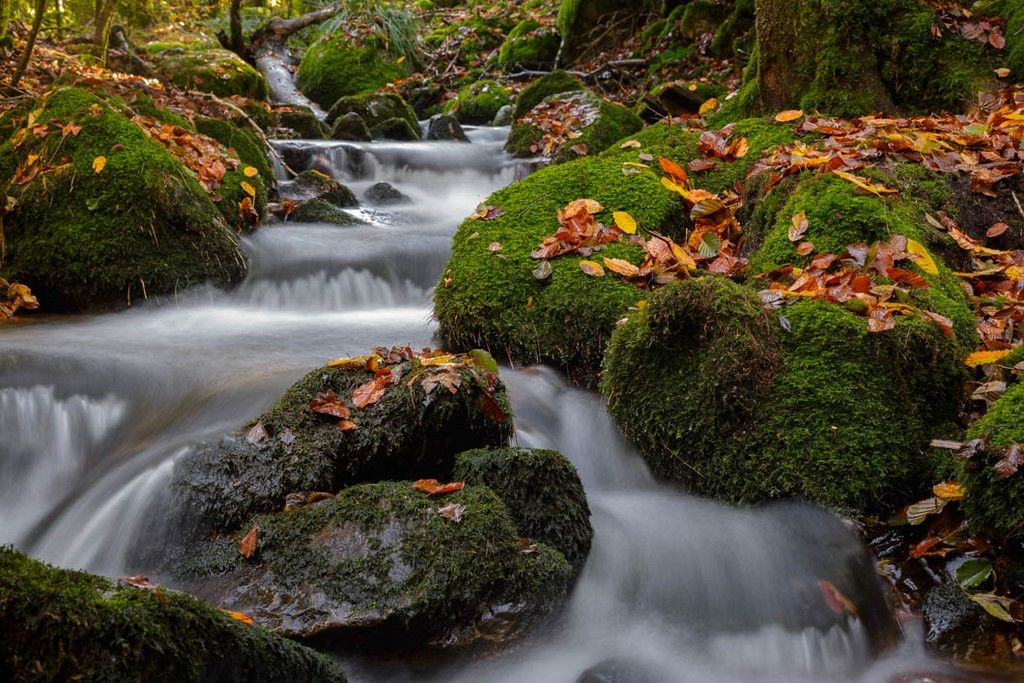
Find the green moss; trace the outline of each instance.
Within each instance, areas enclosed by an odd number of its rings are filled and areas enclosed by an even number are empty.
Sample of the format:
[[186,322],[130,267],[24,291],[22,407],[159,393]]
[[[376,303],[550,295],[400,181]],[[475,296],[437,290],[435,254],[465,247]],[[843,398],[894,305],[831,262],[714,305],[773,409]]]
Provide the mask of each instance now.
[[593,533],[590,523],[590,512],[582,484],[571,462],[564,455],[552,450],[507,448],[503,449],[480,449],[466,452],[457,457],[453,479],[465,481],[469,484],[487,486],[493,490],[508,508],[519,535],[551,546],[562,553],[577,570],[582,569],[590,549]]
[[339,99],[346,96],[372,93],[382,86],[406,75],[406,70],[370,40],[358,46],[349,43],[343,31],[319,39],[309,48],[301,61],[297,74],[297,85],[306,95],[325,109],[332,107]]
[[509,34],[499,51],[498,60],[499,66],[506,71],[525,69],[549,67],[554,63],[561,42],[557,33],[550,28],[542,26],[535,20],[527,19],[519,23]]
[[513,103],[513,98],[508,89],[496,81],[484,79],[471,84],[461,89],[457,97],[446,105],[444,112],[456,116],[460,123],[475,125],[485,125],[492,122],[500,108]]
[[[294,491],[333,491],[349,483],[385,478],[422,478],[450,471],[456,453],[476,447],[504,445],[511,433],[511,417],[500,423],[484,412],[489,372],[470,366],[459,371],[461,386],[454,396],[440,387],[427,394],[415,377],[422,377],[424,370],[416,360],[395,367],[392,371],[402,379],[384,392],[380,401],[364,408],[351,410],[357,429],[342,432],[337,420],[311,411],[308,403],[323,392],[332,391],[349,403],[354,390],[372,378],[372,374],[362,370],[315,369],[284,393],[276,405],[251,423],[262,423],[269,437],[255,446],[245,439],[249,426],[222,442],[204,445],[183,463],[175,484],[191,499],[187,508],[201,512],[205,523],[224,529],[234,528],[252,514],[280,509],[287,494]],[[496,380],[495,400],[507,417],[511,414],[500,380]]]
[[723,5],[714,3],[709,0],[695,0],[682,7],[684,11],[679,21],[679,29],[683,36],[690,38],[695,38],[705,33],[713,33],[717,27],[723,23],[727,16],[728,8]]
[[289,216],[288,221],[296,223],[324,223],[342,226],[362,224],[363,222],[330,202],[319,198],[314,198],[300,202]]
[[391,118],[385,120],[380,123],[373,126],[370,130],[372,137],[392,140],[405,141],[414,141],[419,140],[421,136],[418,125],[411,125],[405,118]]
[[1002,0],[999,12],[1006,22],[1006,53],[1003,59],[1005,66],[1011,70],[1012,78],[1018,82],[1024,81],[1024,6],[1011,0]]
[[331,108],[327,116],[327,122],[332,123],[348,113],[357,113],[370,129],[382,124],[391,119],[401,119],[405,121],[413,128],[418,127],[418,120],[414,111],[401,96],[393,93],[376,93],[370,94],[347,96],[339,99]]
[[[253,590],[232,591],[225,597],[229,608],[254,611],[290,634],[328,632],[331,624],[353,642],[372,642],[374,632],[402,633],[402,647],[412,648],[429,641],[446,646],[474,636],[458,632],[499,606],[508,606],[491,617],[501,620],[511,617],[519,629],[549,611],[563,599],[573,572],[561,554],[542,545],[535,554],[524,554],[507,508],[490,489],[474,485],[439,499],[414,490],[409,481],[357,485],[340,491],[335,499],[287,513],[255,518],[260,530],[259,564]],[[447,503],[464,507],[459,522],[444,519],[436,510]],[[306,609],[306,593],[313,592],[335,610]],[[245,569],[238,579],[246,581],[255,572]],[[266,596],[275,596],[267,605]]]
[[369,141],[371,138],[371,134],[364,120],[357,114],[353,112],[339,117],[335,122],[331,132],[331,138],[335,140],[358,141]]
[[152,680],[205,681],[235,678],[256,681],[290,680],[299,681],[346,681],[345,676],[329,658],[258,627],[248,626],[187,595],[162,589],[155,591],[116,585],[98,576],[52,568],[7,548],[0,548],[0,666],[12,680]]
[[[592,197],[608,210],[597,217],[608,224],[613,210],[628,211],[645,227],[676,234],[686,214],[678,197],[663,189],[654,171],[623,177],[620,159],[599,157],[548,167],[490,196],[485,203],[502,207],[504,215],[492,221],[466,220],[460,227],[454,239],[452,258],[434,296],[441,337],[453,348],[483,348],[518,364],[548,363],[568,370],[587,383],[593,381],[612,327],[628,308],[644,298],[646,293],[616,277],[592,278],[581,273],[577,256],[551,259],[552,276],[540,281],[532,274],[540,263],[529,255],[557,228],[556,211],[575,199]],[[625,258],[639,264],[642,258],[639,246],[612,244],[598,256]],[[495,240],[503,245],[500,258],[489,250],[488,245]],[[443,284],[449,274],[451,284]]]
[[[228,172],[225,176],[218,192],[223,199],[217,203],[228,223],[239,229],[254,228],[240,216],[238,206],[249,194],[241,183],[246,183],[257,191],[253,200],[254,208],[262,218],[266,213],[268,187],[273,187],[275,183],[273,171],[262,143],[248,126],[238,126],[230,122],[212,118],[198,117],[194,123],[197,131],[214,139],[226,147],[229,153],[241,162],[238,168]],[[257,169],[258,175],[254,177],[246,176],[244,170],[247,165]]]
[[306,107],[294,106],[276,108],[277,125],[293,130],[301,139],[325,139],[327,131],[324,126],[317,118],[313,111]]
[[973,532],[986,534],[997,539],[1018,536],[1024,532],[1024,476],[1020,473],[1006,479],[1001,478],[994,466],[1002,456],[1001,449],[1016,444],[1024,444],[1024,384],[1017,383],[1011,386],[1001,398],[993,404],[985,415],[969,428],[968,438],[988,438],[992,447],[980,453],[970,462],[958,463],[960,471],[958,478],[967,491],[962,506]]
[[[865,319],[830,303],[800,302],[777,313],[764,311],[755,292],[713,276],[667,286],[653,295],[645,311],[636,314],[614,334],[605,361],[602,388],[613,416],[658,475],[680,483],[694,492],[731,501],[753,502],[782,497],[805,497],[843,510],[880,511],[906,500],[929,478],[928,441],[955,421],[963,374],[960,349],[931,323],[918,318],[901,318],[891,333],[869,334]],[[637,386],[644,387],[644,401],[636,401]]]
[[187,49],[179,54],[167,54],[158,59],[158,68],[165,77],[179,87],[198,90],[225,97],[235,95],[255,99],[266,99],[269,95],[269,89],[265,78],[251,66],[231,51],[217,49],[203,49],[197,50]]
[[544,100],[553,95],[569,92],[583,91],[586,87],[578,79],[564,71],[554,71],[535,80],[520,93],[515,102],[514,118],[519,119]]
[[[92,94],[74,87],[57,90],[42,101],[38,121],[75,122],[83,128],[78,136],[51,135],[38,141],[29,134],[27,143],[14,150],[9,141],[0,146],[0,159],[21,163],[31,152],[46,160],[55,154],[70,156],[70,162],[23,185],[9,184],[5,191],[20,204],[4,224],[8,253],[1,270],[3,276],[29,284],[47,309],[116,306],[157,294],[170,294],[204,282],[226,285],[241,279],[247,267],[236,240],[211,201],[190,172],[162,146],[152,140],[128,118]],[[100,174],[92,169],[95,158],[105,156],[107,165]]]

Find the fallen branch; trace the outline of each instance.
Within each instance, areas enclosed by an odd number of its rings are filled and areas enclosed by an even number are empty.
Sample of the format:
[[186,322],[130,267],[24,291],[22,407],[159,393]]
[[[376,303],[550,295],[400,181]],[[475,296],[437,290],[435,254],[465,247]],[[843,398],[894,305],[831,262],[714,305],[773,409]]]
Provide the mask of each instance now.
[[[606,63],[600,67],[588,72],[569,70],[568,73],[585,81],[593,80],[609,69],[639,67],[644,67],[648,65],[648,59],[631,59],[613,60]],[[548,75],[553,71],[529,70],[522,70],[506,76],[509,80],[520,80]]]

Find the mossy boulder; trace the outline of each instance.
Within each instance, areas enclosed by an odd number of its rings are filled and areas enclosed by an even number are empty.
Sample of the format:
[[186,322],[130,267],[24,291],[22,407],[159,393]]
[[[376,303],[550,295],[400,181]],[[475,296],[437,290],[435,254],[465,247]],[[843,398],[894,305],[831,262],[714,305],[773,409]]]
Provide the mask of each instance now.
[[581,569],[589,553],[593,532],[590,522],[590,511],[582,484],[574,467],[564,455],[553,450],[508,448],[504,449],[476,449],[457,456],[453,479],[465,481],[469,484],[486,486],[493,490],[508,508],[520,536],[544,543],[560,551],[577,571]]
[[327,121],[332,123],[347,114],[357,113],[371,130],[392,119],[401,119],[407,122],[413,128],[418,130],[418,122],[415,112],[400,95],[393,93],[375,93],[371,94],[347,96],[337,100],[330,109],[327,115]]
[[[510,409],[501,382],[490,371],[470,363],[452,370],[460,382],[455,394],[440,386],[423,385],[434,371],[418,358],[389,366],[396,383],[386,389],[378,402],[350,412],[357,427],[343,431],[337,419],[313,411],[310,402],[330,391],[350,406],[354,390],[374,379],[373,373],[363,369],[316,368],[285,392],[276,405],[242,429],[218,443],[202,444],[183,460],[176,471],[175,487],[184,494],[184,509],[204,526],[233,530],[254,513],[281,510],[288,494],[297,491],[335,491],[347,484],[366,480],[432,477],[451,470],[455,454],[474,447],[503,446],[511,435]],[[264,438],[246,438],[257,424]]]
[[558,53],[561,40],[553,26],[544,26],[532,19],[526,19],[521,22],[509,33],[498,54],[498,64],[504,71],[513,71],[521,69],[537,69],[550,68],[554,63]]
[[364,197],[369,201],[375,204],[383,205],[407,203],[411,200],[389,183],[383,182],[377,182],[365,191]]
[[415,141],[421,139],[421,134],[418,125],[411,125],[407,119],[398,117],[385,120],[371,128],[371,133],[374,138],[402,141]]
[[159,588],[154,590],[114,584],[103,577],[49,567],[9,548],[0,548],[0,667],[11,680],[164,680],[187,681],[235,680],[264,681],[332,681],[343,683],[346,679],[337,665],[327,657],[257,626],[250,626],[188,595]]
[[327,135],[327,129],[312,110],[307,107],[297,105],[278,106],[274,110],[278,127],[289,129],[300,139],[324,139]]
[[[40,100],[36,124],[51,124],[51,133],[40,139],[28,133],[17,147],[14,142],[19,134],[0,144],[0,176],[9,179],[5,192],[18,203],[4,221],[6,252],[0,272],[1,277],[29,284],[47,309],[93,309],[123,306],[148,296],[170,294],[200,283],[229,285],[241,279],[248,268],[235,236],[208,195],[179,160],[130,120],[131,111],[118,109],[93,94],[79,88],[61,88]],[[67,162],[58,163],[26,184],[13,182],[14,168],[25,164],[30,153],[44,159],[67,157]],[[73,122],[82,128],[79,134],[61,137],[61,126]],[[93,166],[100,156],[107,160],[98,174]]]
[[554,95],[585,90],[584,84],[575,77],[565,71],[558,70],[538,78],[520,92],[515,102],[514,119],[518,119],[524,116],[531,110],[546,99]]
[[319,199],[341,208],[349,208],[358,206],[358,201],[353,191],[330,176],[315,169],[309,169],[298,174],[292,183],[288,193],[294,199]]
[[428,124],[426,140],[433,141],[445,141],[468,142],[468,138],[455,117],[443,114],[432,116]]
[[208,92],[218,96],[226,97],[235,95],[253,99],[267,99],[269,92],[268,84],[262,75],[232,51],[218,49],[190,49],[163,52],[157,59],[158,70],[170,81],[180,87]]
[[[276,183],[263,141],[245,124],[240,125],[219,119],[200,117],[195,120],[195,127],[198,132],[214,139],[225,147],[229,155],[240,162],[238,167],[226,173],[218,192],[221,198],[216,202],[227,222],[237,229],[243,230],[255,228],[251,221],[247,221],[240,215],[239,204],[247,197],[251,198],[255,210],[261,218],[266,215],[268,192]],[[246,167],[256,168],[257,176],[246,175]],[[255,190],[255,195],[250,195],[249,189]]]
[[350,141],[370,141],[372,138],[370,131],[363,118],[357,112],[348,112],[335,120],[331,133],[331,138],[335,140]]
[[339,31],[318,39],[305,53],[297,71],[297,85],[304,94],[325,109],[332,107],[341,97],[373,93],[382,86],[407,75],[407,68],[381,48],[374,39],[368,38],[358,44],[352,43],[343,31]]
[[343,210],[333,203],[319,198],[300,201],[288,216],[288,221],[296,223],[324,223],[342,226],[364,224],[362,221]]
[[988,447],[980,449],[976,455],[965,463],[959,463],[960,473],[958,478],[965,488],[967,494],[961,504],[973,531],[997,538],[1017,537],[1024,533],[1024,473],[1017,473],[1007,478],[1000,476],[995,466],[1005,454],[1005,449],[1015,444],[1024,444],[1024,384],[1018,383],[1013,384],[968,431],[968,438],[988,438]]
[[[390,653],[428,648],[452,650],[475,646],[491,649],[517,636],[562,602],[572,578],[572,569],[560,553],[542,544],[525,553],[512,517],[496,493],[483,486],[468,486],[454,494],[434,497],[413,489],[410,480],[358,485],[341,490],[335,497],[289,512],[256,517],[251,523],[258,528],[258,555],[247,561],[241,558],[234,543],[234,568],[222,574],[196,578],[196,592],[217,604],[252,615],[256,622],[286,636],[315,637],[321,645],[386,649]],[[444,517],[445,505],[454,518]]]
[[551,96],[513,124],[506,146],[506,151],[516,156],[524,157],[535,156],[544,150],[544,129],[541,124],[550,117],[572,121],[570,125],[577,136],[564,141],[557,150],[553,150],[552,159],[553,163],[561,163],[581,156],[579,150],[585,150],[583,155],[596,154],[606,149],[615,142],[638,131],[643,128],[643,122],[633,111],[619,104],[605,99],[589,91],[584,91]]
[[509,90],[497,81],[486,79],[469,84],[460,90],[457,97],[449,102],[445,107],[445,113],[454,115],[461,124],[484,125],[491,123],[500,109],[505,106],[512,104],[513,98]]

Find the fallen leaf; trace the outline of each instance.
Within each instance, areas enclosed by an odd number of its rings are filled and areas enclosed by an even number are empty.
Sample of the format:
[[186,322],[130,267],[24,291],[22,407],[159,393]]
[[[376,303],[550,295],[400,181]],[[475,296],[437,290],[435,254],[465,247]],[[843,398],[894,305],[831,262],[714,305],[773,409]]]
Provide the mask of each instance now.
[[348,407],[337,395],[332,389],[325,392],[319,393],[314,399],[309,402],[308,407],[315,413],[341,418],[349,418],[351,414]]
[[602,277],[605,273],[603,267],[599,264],[590,260],[581,260],[579,264],[580,268],[586,275],[594,277]]
[[488,249],[491,253],[496,253],[501,251],[503,247],[500,242],[495,241],[489,244]]
[[979,351],[973,352],[966,357],[964,362],[967,367],[976,367],[995,363],[1002,359],[1011,353],[1013,349],[1001,349],[1003,350]]
[[452,502],[437,509],[437,513],[442,517],[456,523],[460,522],[464,514],[466,509],[464,505]]
[[956,482],[942,482],[933,486],[933,492],[937,498],[947,501],[957,501],[963,499],[965,492],[962,486]]
[[268,434],[262,422],[257,422],[253,427],[248,430],[245,436],[246,440],[251,444],[256,445],[264,441],[268,438]]
[[240,186],[244,192],[251,197],[255,197],[257,193],[256,189],[253,185],[246,181],[241,181]]
[[717,98],[710,98],[703,103],[699,109],[699,115],[703,116],[713,111],[718,108],[719,104]]
[[613,213],[613,218],[617,227],[625,233],[629,235],[635,234],[637,230],[637,223],[628,212],[617,211]]
[[914,525],[921,524],[929,515],[941,513],[948,501],[942,499],[937,497],[933,497],[917,502],[907,507],[907,519],[909,524]]
[[906,244],[906,252],[916,257],[915,262],[924,272],[933,275],[938,275],[938,268],[931,256],[925,247],[915,240],[907,239]]
[[815,248],[815,244],[811,242],[807,241],[799,244],[796,250],[797,254],[801,256],[806,256],[812,253]]
[[788,237],[791,242],[799,242],[805,235],[809,227],[808,219],[805,212],[802,211],[793,215],[791,221],[791,226],[788,232]]
[[620,149],[638,149],[642,147],[642,143],[637,140],[629,140],[620,145]]
[[247,177],[252,178],[257,176],[259,172],[255,167],[251,166],[246,166],[243,170],[243,175]]
[[1005,455],[993,466],[1001,479],[1007,479],[1015,475],[1021,466],[1024,466],[1024,454],[1020,445],[1014,444],[1007,449]]
[[1009,226],[1007,223],[996,223],[991,226],[986,232],[986,237],[990,238],[994,238],[1000,236],[1008,230]]
[[802,118],[804,114],[803,110],[787,110],[779,113],[774,117],[776,122],[784,123],[793,121]]
[[258,540],[259,526],[254,524],[242,539],[239,544],[239,550],[241,555],[247,559],[251,558],[256,552],[258,544]]
[[93,170],[97,174],[101,173],[107,165],[107,160],[105,156],[98,156],[93,160],[92,165]]
[[604,266],[611,271],[628,278],[637,277],[639,274],[639,268],[631,263],[623,259],[619,259],[603,258]]
[[827,606],[837,614],[841,615],[848,613],[853,616],[858,616],[858,611],[855,604],[830,582],[826,580],[819,580],[819,585],[824,600]]
[[228,610],[223,608],[217,608],[222,612],[234,619],[251,626],[253,625],[253,618],[250,616],[240,612]]

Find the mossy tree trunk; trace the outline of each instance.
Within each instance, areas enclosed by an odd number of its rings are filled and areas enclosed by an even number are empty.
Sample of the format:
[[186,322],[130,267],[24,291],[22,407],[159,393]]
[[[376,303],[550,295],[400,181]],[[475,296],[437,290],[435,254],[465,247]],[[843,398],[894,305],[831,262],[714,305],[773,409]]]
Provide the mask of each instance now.
[[245,59],[247,58],[242,26],[241,11],[241,0],[232,0],[229,13],[229,25],[230,29],[229,40],[229,49]]
[[0,40],[7,35],[8,27],[9,25],[12,0],[0,0]]
[[96,46],[101,65],[105,66],[107,61],[111,24],[112,26],[116,0],[97,0],[96,5],[93,40]]
[[16,71],[11,80],[11,87],[16,88],[27,69],[42,22],[46,8],[46,0],[36,0],[35,5],[35,13],[33,23],[28,37],[26,46]]

